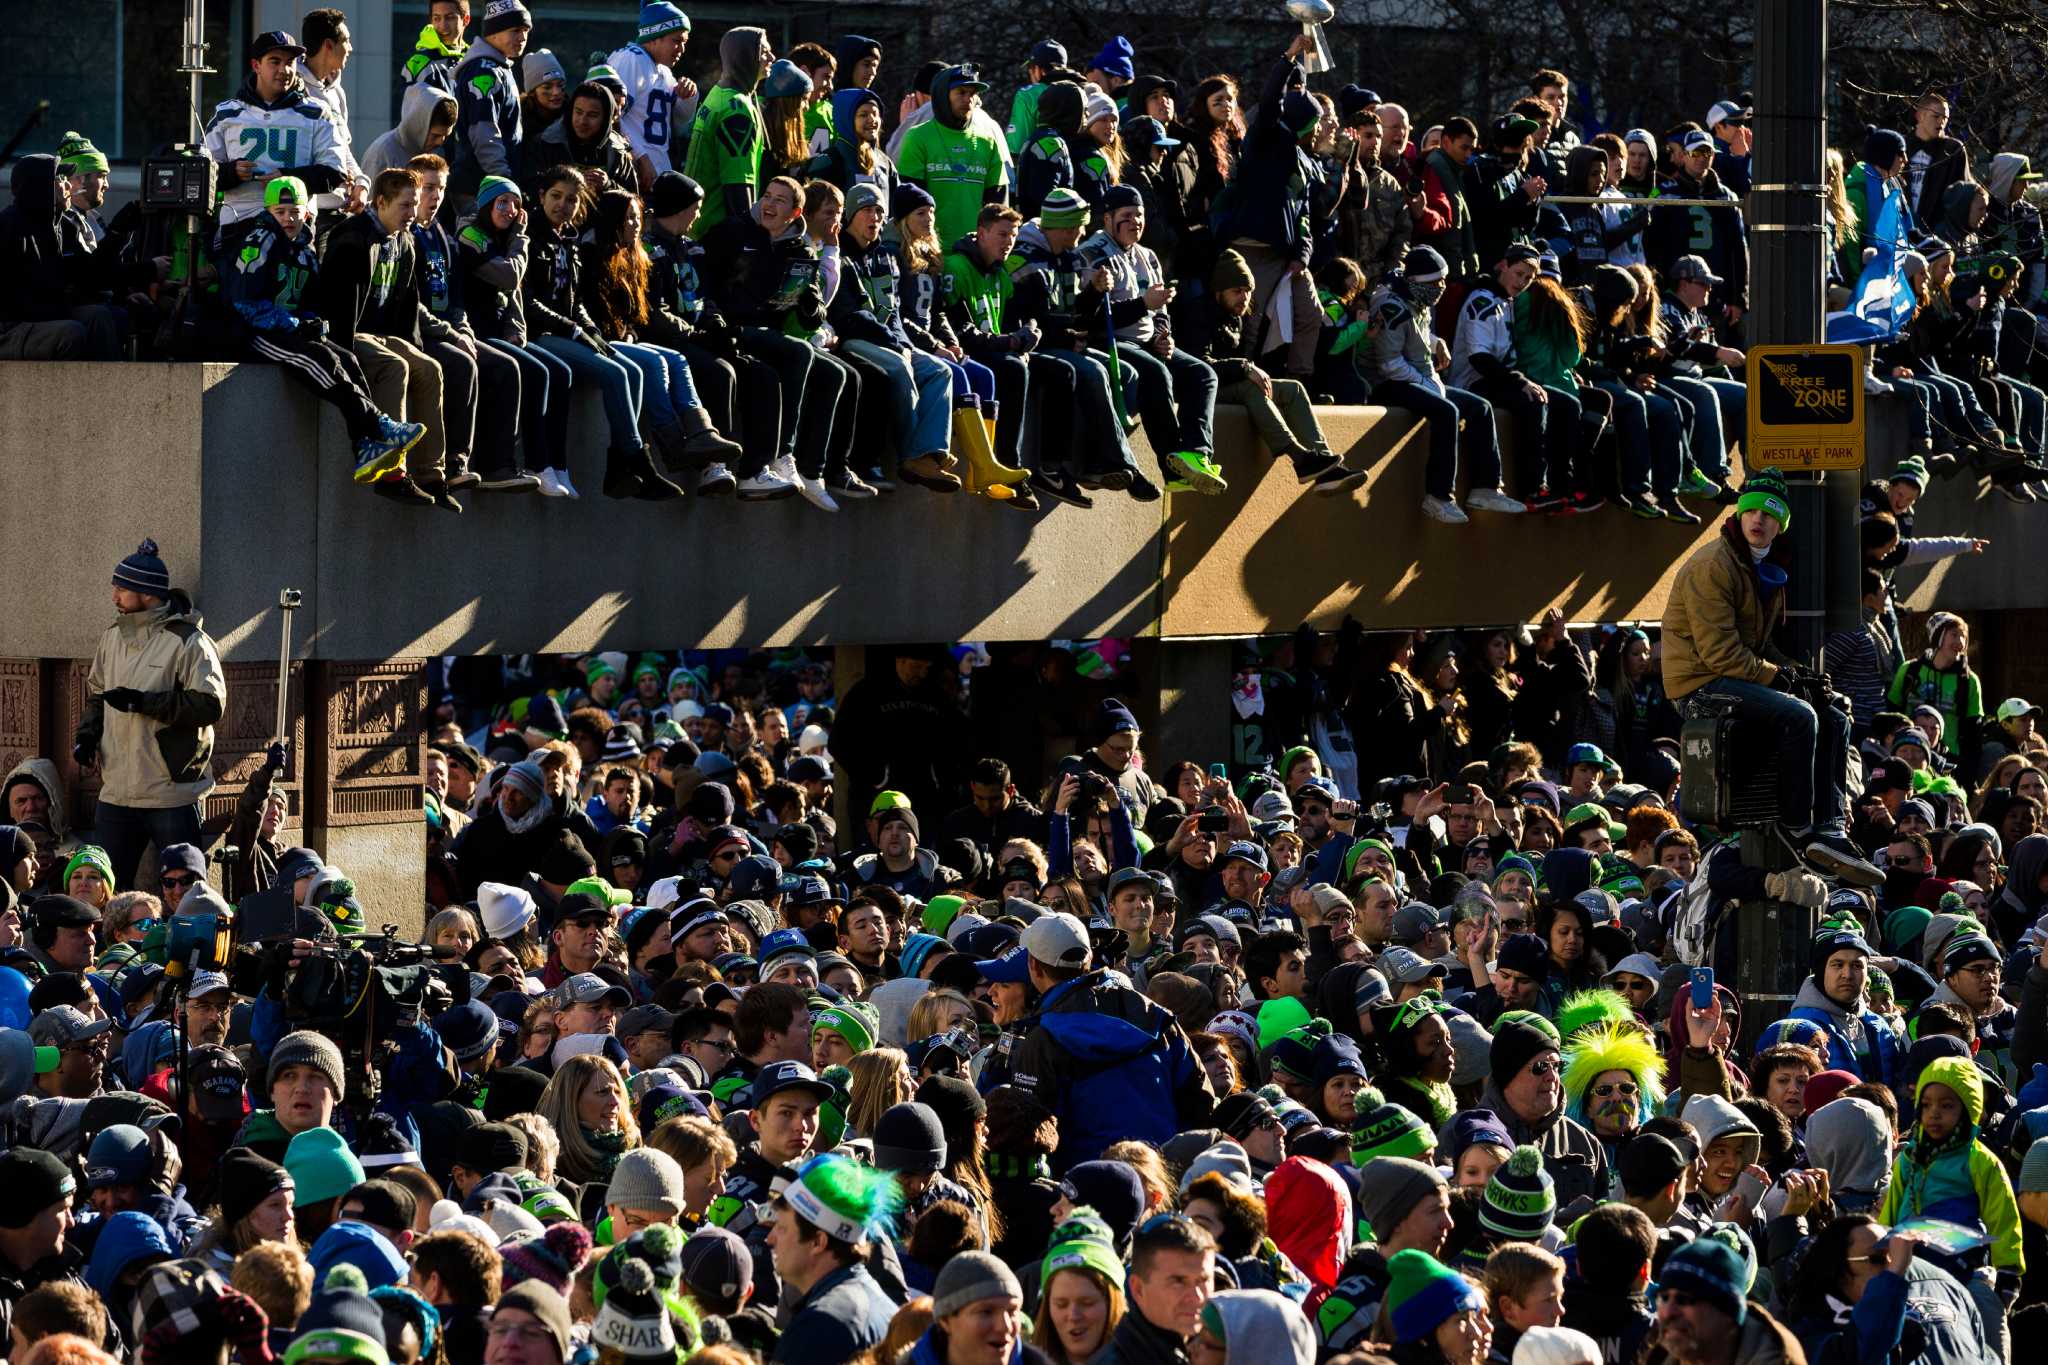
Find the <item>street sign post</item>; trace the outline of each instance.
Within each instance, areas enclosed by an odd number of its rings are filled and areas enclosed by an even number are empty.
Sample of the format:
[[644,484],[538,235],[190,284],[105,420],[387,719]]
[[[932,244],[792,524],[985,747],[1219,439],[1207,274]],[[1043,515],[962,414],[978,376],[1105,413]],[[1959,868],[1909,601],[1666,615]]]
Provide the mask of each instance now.
[[1862,469],[1865,462],[1864,348],[1849,344],[1755,345],[1746,352],[1748,406],[1744,461],[1750,470],[1774,464],[1787,473]]

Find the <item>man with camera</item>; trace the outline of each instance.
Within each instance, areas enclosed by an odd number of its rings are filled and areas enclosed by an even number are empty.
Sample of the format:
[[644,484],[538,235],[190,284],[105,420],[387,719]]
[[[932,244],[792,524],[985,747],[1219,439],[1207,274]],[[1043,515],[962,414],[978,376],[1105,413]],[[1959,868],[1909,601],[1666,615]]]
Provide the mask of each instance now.
[[1779,540],[1791,520],[1788,485],[1776,467],[1753,471],[1742,487],[1735,515],[1723,523],[1720,535],[1694,552],[1677,574],[1663,620],[1663,677],[1671,700],[1694,696],[1732,700],[1738,716],[1772,728],[1780,758],[1779,829],[1796,853],[1820,872],[1870,886],[1882,885],[1883,875],[1846,836],[1846,792],[1850,715],[1821,678],[1805,670],[1771,643],[1771,634],[1784,616],[1789,558]]

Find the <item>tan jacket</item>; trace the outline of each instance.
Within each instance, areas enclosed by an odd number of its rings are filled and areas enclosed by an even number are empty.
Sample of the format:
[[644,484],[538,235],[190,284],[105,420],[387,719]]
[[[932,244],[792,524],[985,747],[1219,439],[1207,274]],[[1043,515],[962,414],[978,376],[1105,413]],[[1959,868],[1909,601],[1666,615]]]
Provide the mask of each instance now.
[[[173,590],[169,600],[156,608],[119,617],[102,635],[89,672],[87,709],[76,739],[96,747],[103,777],[100,800],[144,809],[173,809],[201,801],[215,784],[211,769],[215,724],[223,715],[226,692],[224,671],[214,643],[202,632],[200,616],[181,591]],[[107,705],[106,692],[128,688],[142,695],[132,710]]]
[[1765,685],[1771,684],[1785,658],[1768,640],[1784,614],[1784,589],[1766,593],[1733,516],[1723,523],[1721,535],[1699,547],[1681,567],[1672,586],[1662,622],[1662,673],[1667,696],[1676,701],[1716,678],[1729,678]]

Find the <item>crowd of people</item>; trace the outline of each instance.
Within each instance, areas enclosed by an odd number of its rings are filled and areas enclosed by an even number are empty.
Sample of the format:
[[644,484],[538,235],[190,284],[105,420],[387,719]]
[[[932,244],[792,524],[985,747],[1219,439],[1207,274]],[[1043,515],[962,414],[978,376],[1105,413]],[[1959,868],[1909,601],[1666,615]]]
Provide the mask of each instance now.
[[[1791,512],[1781,476],[1752,473],[1719,534],[1683,562],[1658,629],[1534,627],[1428,635],[1310,631],[1239,651],[1237,764],[1157,753],[1120,691],[1122,645],[877,650],[843,695],[830,665],[795,650],[471,660],[439,669],[425,733],[426,904],[417,934],[376,932],[406,915],[311,849],[283,845],[285,745],[274,746],[226,818],[201,821],[226,689],[217,650],[151,541],[121,561],[72,756],[101,779],[90,813],[47,758],[23,762],[0,789],[0,1314],[16,1365],[239,1361],[952,1365],[1624,1365],[2023,1360],[2048,1321],[2048,747],[2024,698],[1986,708],[1962,619],[1933,616],[1921,655],[1900,659],[1879,569],[1864,632],[1829,642],[1831,684],[1779,649]],[[1781,772],[1765,857],[1685,815],[1677,734],[1704,701],[1774,728]],[[1789,1012],[1745,992],[1735,951],[1770,909],[1813,930]],[[1868,495],[1895,508],[1914,470]]]
[[[1730,457],[1744,426],[1751,114],[1740,96],[1666,130],[1581,131],[1567,74],[1544,68],[1505,112],[1415,129],[1405,108],[1353,83],[1313,89],[1300,36],[1254,85],[1217,73],[1184,93],[1119,36],[1083,63],[1052,39],[1027,53],[1006,128],[983,107],[991,85],[974,66],[934,61],[885,83],[882,45],[856,33],[777,56],[761,28],[727,29],[708,89],[680,75],[692,25],[675,3],[652,0],[594,66],[549,52],[520,0],[437,0],[404,69],[397,126],[357,142],[341,80],[353,47],[344,12],[326,8],[248,42],[240,88],[206,120],[219,211],[188,239],[132,207],[104,223],[108,160],[79,133],[13,167],[14,206],[0,217],[0,356],[110,358],[159,344],[278,364],[339,410],[359,481],[399,503],[461,511],[460,490],[579,497],[570,466],[570,395],[595,389],[608,435],[600,488],[607,497],[802,497],[827,512],[898,488],[970,492],[1019,510],[1228,486],[1213,427],[1217,402],[1244,404],[1260,442],[1315,493],[1340,494],[1365,482],[1326,441],[1316,403],[1375,403],[1427,423],[1425,516],[1457,525],[1468,512],[1585,514],[1612,500],[1641,519],[1701,522],[1685,499],[1730,503]],[[1968,468],[2022,502],[2048,472],[2043,237],[2028,157],[2001,151],[1979,174],[1933,93],[1912,108],[1912,135],[1874,128],[1851,155],[1829,152],[1826,207],[1832,304],[1845,304],[1877,245],[1902,253],[1912,315],[1872,347],[1872,389],[1906,396],[1916,448],[1937,478]],[[1138,460],[1129,437],[1142,427],[1159,467]]]

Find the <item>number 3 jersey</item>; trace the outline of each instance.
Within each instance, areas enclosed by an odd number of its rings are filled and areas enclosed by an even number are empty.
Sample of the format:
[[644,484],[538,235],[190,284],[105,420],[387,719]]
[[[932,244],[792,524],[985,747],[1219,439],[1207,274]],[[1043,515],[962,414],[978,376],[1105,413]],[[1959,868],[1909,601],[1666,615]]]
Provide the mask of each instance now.
[[234,174],[234,162],[252,161],[259,176],[288,172],[300,178],[315,195],[337,189],[344,179],[345,165],[329,110],[313,99],[296,79],[275,102],[264,102],[249,81],[234,97],[218,105],[205,130],[205,145],[209,156],[220,168],[224,195],[220,218],[223,227],[264,212],[264,183],[256,179],[240,180]]

